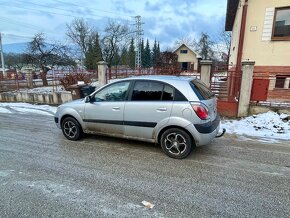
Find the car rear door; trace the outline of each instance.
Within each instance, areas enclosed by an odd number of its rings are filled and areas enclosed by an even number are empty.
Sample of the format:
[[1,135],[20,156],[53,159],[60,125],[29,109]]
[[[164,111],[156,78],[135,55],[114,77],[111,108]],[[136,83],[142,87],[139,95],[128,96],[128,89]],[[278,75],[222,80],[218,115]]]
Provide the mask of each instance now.
[[146,80],[136,80],[130,94],[129,100],[125,103],[124,118],[125,135],[131,137],[146,139],[152,139],[153,137],[154,129],[157,125],[161,126],[166,124],[169,120],[171,113],[173,102],[173,88],[170,86],[161,82]]

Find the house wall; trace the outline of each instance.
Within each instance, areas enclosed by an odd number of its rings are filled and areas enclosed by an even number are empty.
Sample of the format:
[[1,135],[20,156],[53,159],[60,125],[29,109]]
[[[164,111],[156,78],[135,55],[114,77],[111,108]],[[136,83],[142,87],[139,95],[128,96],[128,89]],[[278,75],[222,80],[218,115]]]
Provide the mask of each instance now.
[[240,31],[241,22],[242,14],[242,7],[244,0],[241,0],[241,4],[240,2],[237,10],[236,15],[234,22],[232,31],[231,44],[230,54],[229,61],[229,65],[235,66],[237,61],[238,48]]
[[[271,38],[272,29],[274,12],[274,8],[281,7],[290,6],[290,0],[256,0],[248,2],[248,13],[246,25],[245,39],[244,44],[243,59],[255,60],[257,66],[290,66],[290,41],[272,41]],[[257,27],[257,31],[250,32],[251,27]],[[266,23],[264,26],[264,21]]]
[[[250,59],[255,61],[257,66],[290,66],[290,41],[272,41],[270,35],[269,35],[272,31],[273,18],[274,14],[273,12],[275,7],[281,7],[290,6],[290,0],[253,0],[255,1],[250,0],[248,3],[248,8],[246,24],[245,30],[244,47],[242,56],[242,60]],[[241,21],[242,13],[242,7],[246,1],[242,0],[238,8],[233,28],[232,34],[232,40],[230,60],[230,64],[236,65],[237,59],[238,44],[239,38]],[[266,17],[266,21],[265,25],[264,22]],[[256,28],[256,31],[252,30]]]
[[[187,47],[183,45],[184,46],[182,46],[177,50],[175,52],[178,56],[178,62],[191,62],[189,63],[194,64],[194,69],[192,70],[197,70],[198,68],[198,60],[195,53],[193,52]],[[188,50],[188,53],[186,54],[182,54],[181,55],[180,50]]]
[[[290,6],[290,0],[248,0],[248,7],[245,30],[244,42],[244,46],[242,54],[242,60],[247,60],[247,59],[255,61],[254,75],[261,74],[263,78],[270,79],[267,101],[276,102],[290,102],[290,88],[275,88],[276,79],[276,75],[290,75],[290,40],[286,41],[273,41],[271,38],[275,8]],[[237,61],[238,46],[242,16],[242,10],[245,0],[242,0],[239,5],[234,23],[232,32],[231,51],[229,62],[235,68]]]

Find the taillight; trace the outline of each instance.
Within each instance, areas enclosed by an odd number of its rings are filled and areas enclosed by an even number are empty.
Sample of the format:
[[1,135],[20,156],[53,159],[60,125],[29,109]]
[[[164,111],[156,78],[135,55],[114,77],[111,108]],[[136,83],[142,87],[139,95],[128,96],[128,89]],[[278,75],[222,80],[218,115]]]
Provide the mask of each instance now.
[[209,116],[208,111],[205,107],[199,104],[194,104],[192,103],[191,105],[193,109],[197,115],[200,119],[204,120],[208,119]]

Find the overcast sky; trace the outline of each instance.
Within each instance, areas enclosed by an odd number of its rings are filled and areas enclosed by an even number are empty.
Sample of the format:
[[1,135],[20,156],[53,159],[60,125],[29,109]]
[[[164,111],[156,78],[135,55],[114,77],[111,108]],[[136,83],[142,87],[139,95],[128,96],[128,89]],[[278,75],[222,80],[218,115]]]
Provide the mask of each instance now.
[[140,15],[143,23],[142,27],[145,39],[149,38],[151,42],[156,38],[160,43],[162,48],[171,47],[176,40],[185,37],[199,38],[201,32],[205,32],[209,34],[213,40],[223,30],[226,11],[226,0],[89,0],[91,1],[83,0],[76,1],[70,0],[0,0],[1,11],[0,16],[0,31],[3,35],[3,44],[8,44],[18,42],[25,42],[30,41],[35,34],[41,32],[45,33],[48,39],[52,41],[58,40],[65,41],[66,23],[70,23],[74,18],[83,17],[89,24],[94,25],[101,35],[105,26],[109,19],[117,22],[128,23],[134,29],[134,16]]

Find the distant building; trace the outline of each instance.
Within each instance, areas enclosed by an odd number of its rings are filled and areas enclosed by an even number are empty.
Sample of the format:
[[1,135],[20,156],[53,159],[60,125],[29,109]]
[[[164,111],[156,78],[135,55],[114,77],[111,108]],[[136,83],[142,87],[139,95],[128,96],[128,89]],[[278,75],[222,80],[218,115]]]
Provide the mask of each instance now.
[[177,63],[178,61],[178,66],[181,70],[182,71],[197,71],[198,69],[199,58],[200,59],[201,59],[200,55],[197,54],[197,52],[195,52],[193,48],[184,44],[182,44],[173,51],[176,55],[177,53],[178,58]]

